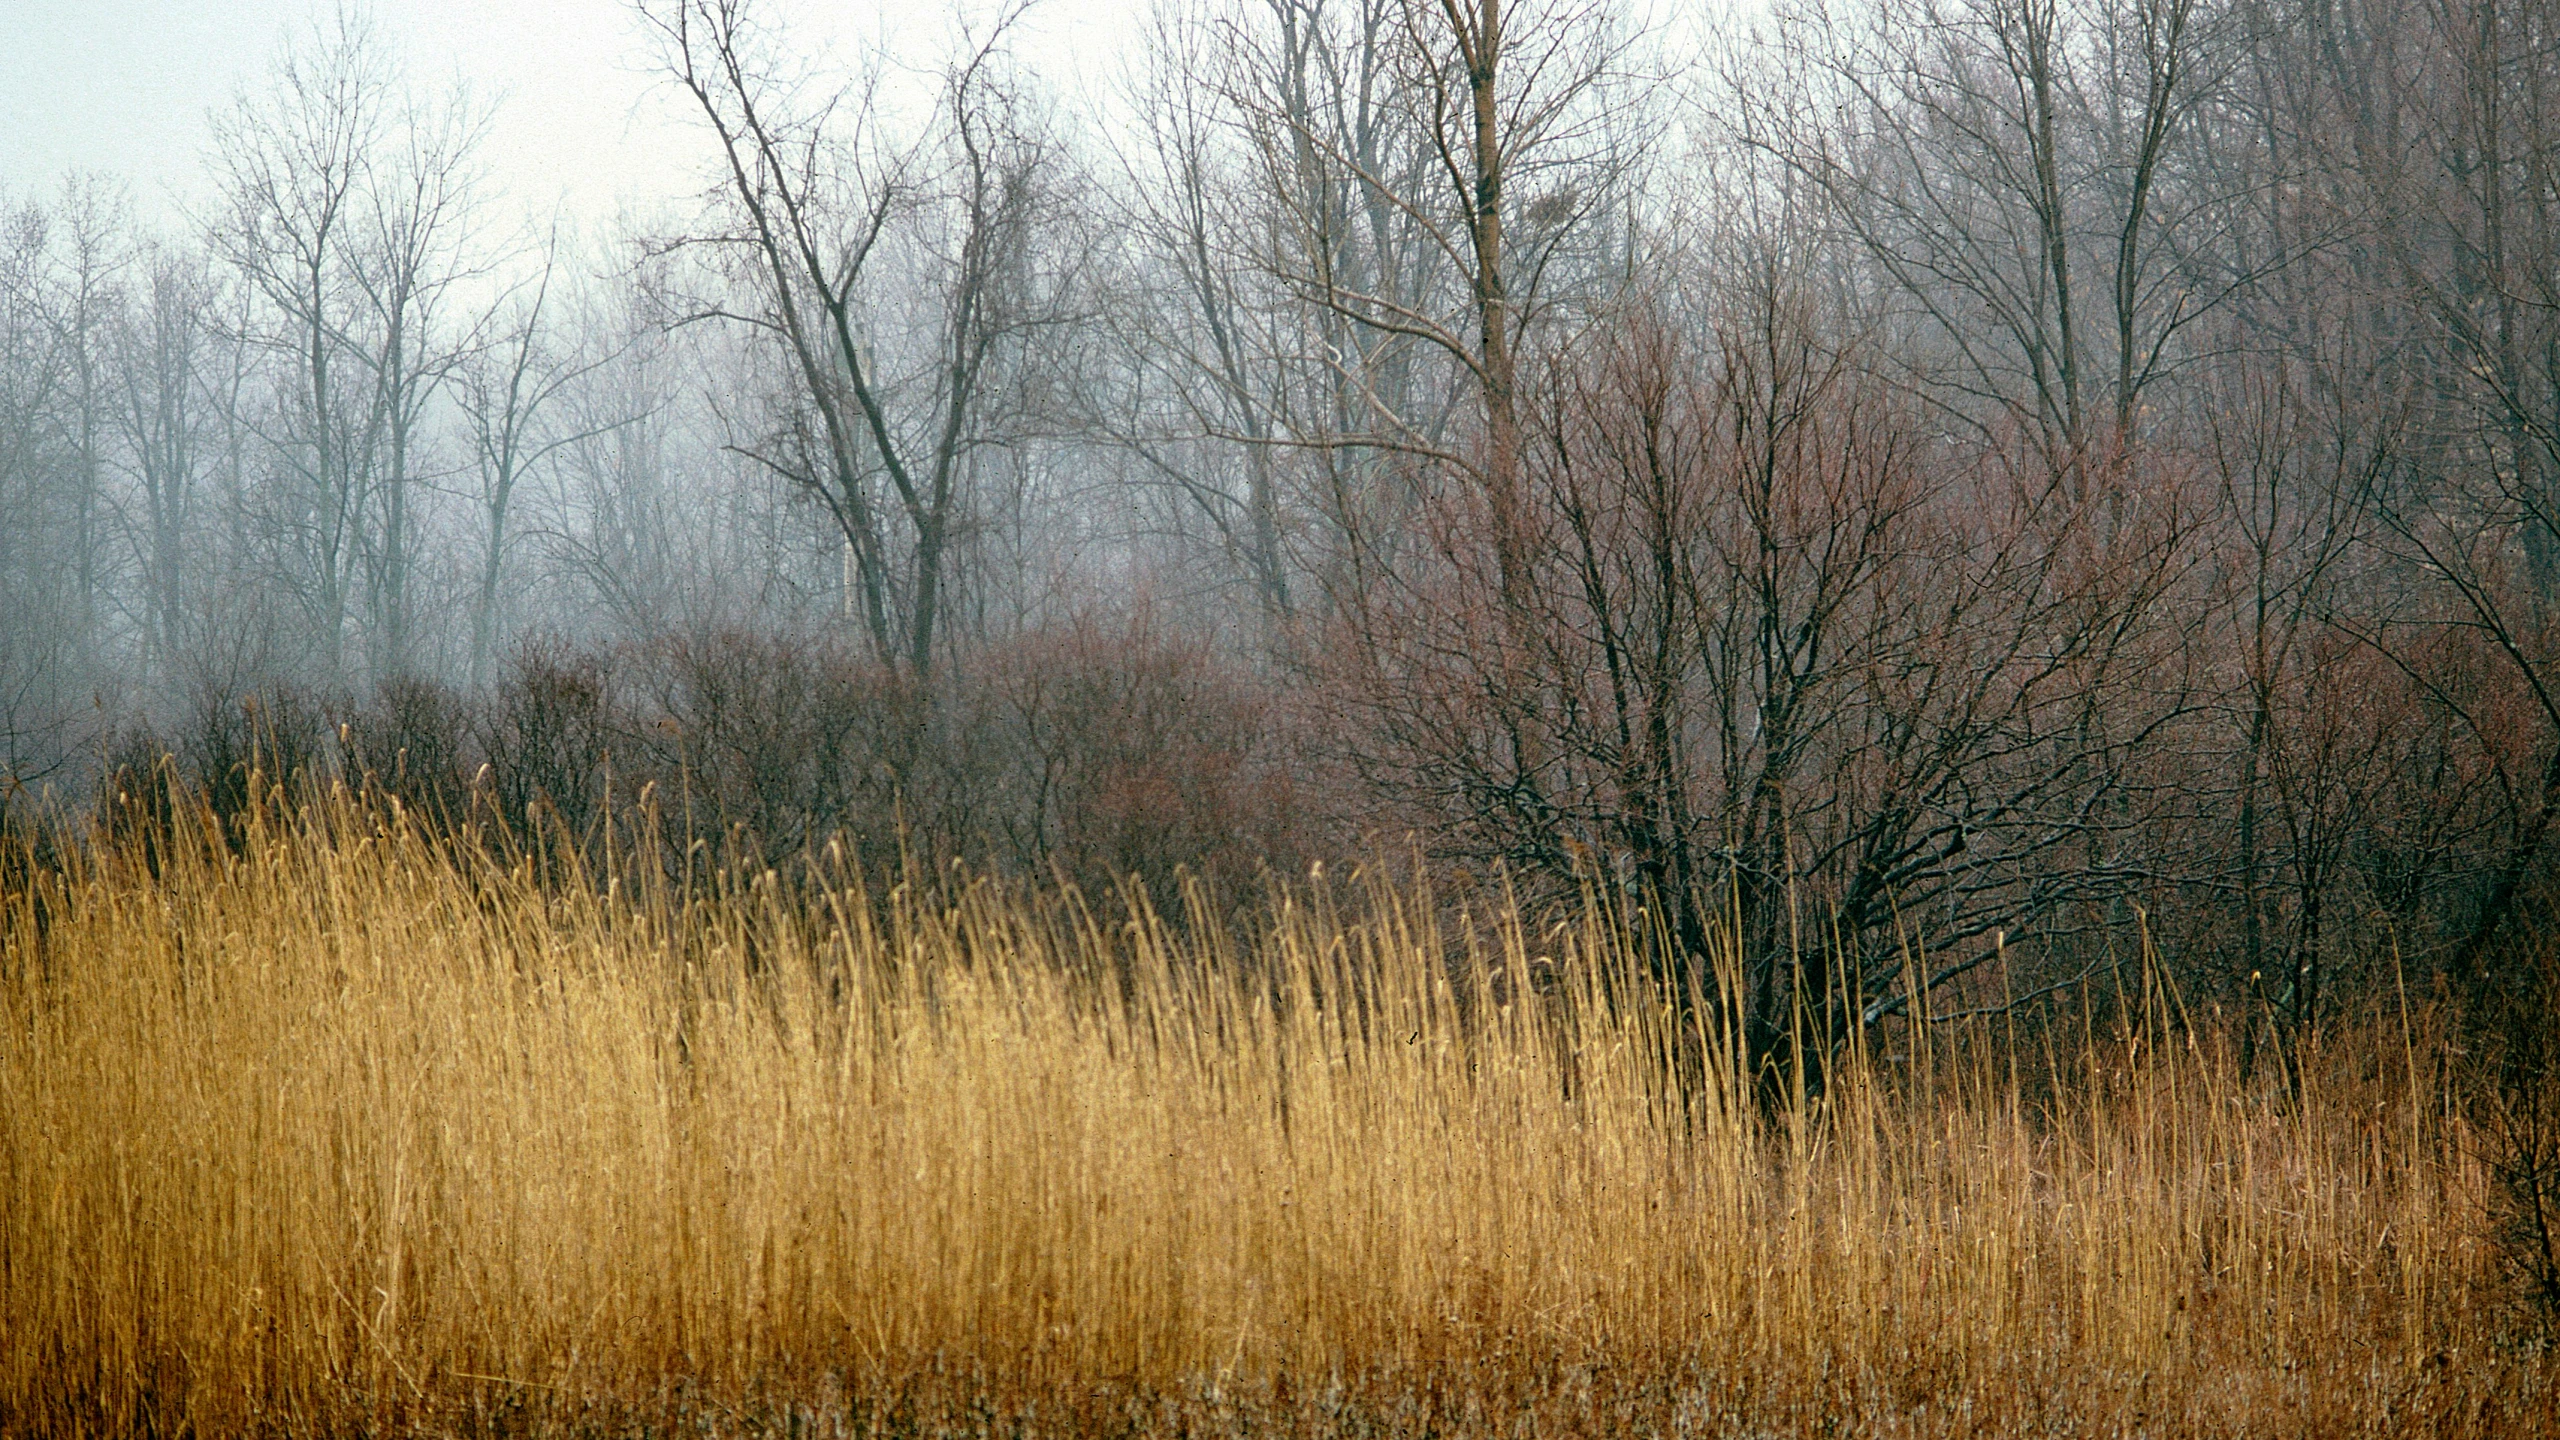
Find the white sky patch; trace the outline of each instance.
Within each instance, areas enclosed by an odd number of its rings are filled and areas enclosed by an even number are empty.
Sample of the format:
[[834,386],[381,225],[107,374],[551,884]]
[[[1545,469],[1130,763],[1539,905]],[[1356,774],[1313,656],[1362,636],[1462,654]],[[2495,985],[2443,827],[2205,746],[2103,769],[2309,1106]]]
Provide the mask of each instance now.
[[[144,221],[173,228],[207,200],[208,115],[245,86],[256,90],[288,37],[307,33],[318,8],[309,0],[0,0],[0,192],[48,196],[69,171],[93,171],[124,180]],[[626,207],[646,214],[696,194],[708,145],[675,94],[650,72],[652,52],[639,22],[623,0],[411,0],[372,7],[413,83],[433,91],[459,76],[496,109],[484,152],[493,209],[535,221],[559,211],[579,225],[604,225]],[[1144,1],[1053,0],[1033,10],[1012,49],[1072,109],[1098,101],[1141,35]],[[826,73],[848,76],[866,48],[884,44],[909,64],[932,65],[953,32],[952,13],[940,5],[782,0],[766,7],[779,28]]]

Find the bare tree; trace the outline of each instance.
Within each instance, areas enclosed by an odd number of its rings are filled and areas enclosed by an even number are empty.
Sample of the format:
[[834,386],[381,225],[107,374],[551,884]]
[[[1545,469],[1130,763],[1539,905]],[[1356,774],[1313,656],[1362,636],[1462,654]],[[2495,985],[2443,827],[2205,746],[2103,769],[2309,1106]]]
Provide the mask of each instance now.
[[[2342,893],[2359,839],[2372,859],[2390,770],[2429,770],[2419,752],[2443,737],[2443,727],[2428,725],[2415,691],[2360,635],[2354,610],[2389,590],[2387,579],[2376,573],[2374,501],[2398,454],[2401,415],[2371,413],[2279,354],[2228,378],[2204,422],[2216,499],[2213,566],[2221,588],[2208,613],[2226,618],[2228,636],[2209,639],[2233,664],[2226,703],[2235,736],[2235,825],[2230,837],[2240,923],[2235,966],[2251,1000],[2281,1015],[2294,1035],[2308,1034],[2319,1015],[2324,951],[2348,908],[2330,903]],[[2439,764],[2440,789],[2458,808],[2464,787]]]
[[1113,365],[1097,378],[1086,401],[1102,434],[1133,457],[1145,478],[1177,497],[1165,527],[1181,534],[1190,516],[1207,527],[1220,555],[1250,586],[1267,629],[1285,624],[1294,610],[1284,435],[1291,411],[1288,297],[1267,283],[1268,269],[1254,264],[1252,235],[1267,217],[1218,94],[1202,81],[1217,65],[1215,26],[1175,9],[1159,8],[1143,65],[1127,99],[1136,122],[1125,142],[1112,146],[1120,183],[1116,215],[1119,263],[1104,317],[1117,344]]
[[427,410],[478,339],[444,312],[455,289],[478,276],[482,262],[474,247],[476,169],[472,157],[486,131],[487,113],[464,87],[458,86],[430,99],[401,86],[385,97],[392,106],[380,149],[360,156],[359,222],[347,278],[361,302],[361,328],[345,336],[349,355],[371,383],[365,433],[373,448],[372,512],[355,530],[364,563],[372,672],[378,682],[412,668],[413,580],[419,542],[414,500]]
[[[2362,632],[2458,719],[2493,773],[2507,819],[2475,907],[2447,948],[2449,969],[2467,986],[2483,978],[2490,953],[2543,863],[2560,800],[2560,644],[2552,605],[2560,586],[2560,336],[2560,210],[2550,179],[2560,166],[2560,82],[2540,9],[2489,3],[2410,5],[2379,1],[2322,8],[2311,17],[2304,48],[2316,58],[2330,129],[2319,149],[2339,210],[2343,259],[2377,361],[2370,371],[2377,401],[2405,409],[2406,442],[2377,493],[2376,513],[2396,584],[2361,601],[2353,617]],[[2451,640],[2474,639],[2507,683],[2483,689],[2476,675],[2439,669]]]
[[[848,89],[816,97],[778,64],[779,38],[761,29],[747,0],[679,0],[640,8],[659,41],[662,68],[696,104],[720,151],[719,228],[680,243],[708,245],[736,262],[741,294],[689,306],[687,316],[731,318],[773,337],[794,389],[776,432],[748,452],[826,507],[850,552],[861,620],[878,658],[924,676],[934,668],[949,576],[968,511],[969,470],[988,435],[988,382],[1001,354],[1066,318],[1036,246],[1060,161],[1003,49],[1017,9],[1006,11],[941,70],[931,121],[913,142],[892,141],[883,116],[878,64]],[[922,307],[904,328],[888,285],[905,277]]]
[[[2197,710],[2184,635],[2158,620],[2186,573],[2192,532],[2174,505],[2100,543],[2106,508],[2066,499],[2030,470],[1982,481],[1925,438],[1929,428],[1779,259],[1767,259],[1703,334],[1684,330],[1659,307],[1632,310],[1545,369],[1525,408],[1519,516],[1530,573],[1507,572],[1493,498],[1474,494],[1437,507],[1430,568],[1406,594],[1365,608],[1341,648],[1353,762],[1454,854],[1567,886],[1595,871],[1626,886],[1630,908],[1658,918],[1676,984],[1742,1018],[1754,1062],[1799,1055],[1815,1069],[1831,1039],[1901,1011],[2001,951],[1997,931],[2036,937],[2055,968],[2082,956],[2074,931],[2111,924],[2111,908],[2149,873],[2147,752]],[[1913,984],[1912,953],[1932,958]]]
[[295,578],[311,624],[322,674],[341,676],[372,463],[369,399],[342,374],[346,337],[354,330],[359,301],[348,278],[364,165],[382,139],[389,74],[378,41],[362,17],[341,8],[305,50],[289,50],[278,60],[269,97],[244,91],[215,121],[214,157],[223,199],[212,231],[217,248],[265,302],[274,322],[260,339],[287,367],[273,441],[294,482],[278,509],[285,540],[299,562]]
[[500,603],[517,492],[527,477],[557,453],[633,422],[634,415],[606,411],[563,421],[561,413],[576,386],[616,356],[609,339],[562,337],[554,286],[560,275],[557,231],[543,246],[538,272],[507,304],[507,312],[482,347],[464,361],[459,372],[459,399],[473,454],[477,506],[485,529],[472,606],[472,633],[468,675],[475,688],[487,677],[497,634]]
[[187,646],[191,583],[197,570],[191,550],[204,540],[197,532],[197,513],[214,459],[219,411],[237,398],[224,371],[237,372],[240,358],[214,329],[221,319],[217,283],[200,255],[164,244],[145,252],[135,298],[117,333],[116,356],[121,381],[114,416],[130,474],[139,492],[127,522],[139,575],[139,611],[146,671],[171,679]]
[[269,441],[291,481],[273,500],[273,521],[309,623],[321,673],[343,679],[348,636],[360,626],[377,679],[411,664],[409,580],[417,543],[412,508],[423,416],[470,339],[444,325],[443,302],[472,271],[472,155],[486,118],[466,90],[424,100],[407,86],[368,16],[342,7],[279,58],[268,92],[244,92],[216,119],[213,157],[222,188],[214,244],[263,302],[259,343],[283,365]]
[[0,808],[9,804],[21,787],[41,780],[61,766],[71,753],[67,696],[77,688],[76,646],[60,604],[69,578],[59,572],[59,497],[55,494],[60,458],[54,415],[67,382],[49,288],[53,229],[52,216],[37,202],[0,197],[0,600],[8,617],[0,626]]
[[[1301,426],[1295,443],[1403,457],[1392,469],[1442,465],[1472,477],[1507,508],[1516,466],[1520,354],[1554,308],[1554,261],[1595,226],[1623,219],[1633,155],[1614,124],[1636,41],[1610,7],[1592,0],[1376,0],[1334,7],[1317,0],[1271,0],[1238,10],[1224,24],[1236,61],[1218,84],[1243,121],[1273,222],[1263,264],[1322,318],[1307,331],[1336,403]],[[1371,496],[1345,492],[1331,507],[1354,552],[1382,537],[1361,535]],[[1418,364],[1450,366],[1451,386],[1416,385]],[[1443,419],[1463,403],[1469,422],[1454,432]]]
[[2178,334],[2228,298],[2235,281],[2176,264],[2170,231],[2220,197],[2168,193],[2175,149],[2228,57],[2211,45],[2197,0],[1979,0],[1883,0],[1847,15],[1818,4],[1781,11],[1766,39],[1733,50],[1722,89],[1737,144],[1776,159],[1786,176],[1824,198],[1833,223],[1906,310],[1926,392],[1974,425],[2000,417],[1992,440],[2020,431],[2038,437],[2057,476],[2085,487],[2092,456],[2121,454],[2133,443],[2146,391],[2174,358]]
[[562,617],[630,637],[685,617],[677,596],[684,544],[680,457],[700,446],[716,447],[718,439],[689,431],[688,392],[679,377],[708,367],[697,352],[712,331],[665,329],[659,322],[654,282],[638,275],[625,277],[589,315],[590,338],[610,356],[559,397],[563,427],[579,436],[555,453],[546,486],[533,493],[545,503],[533,519],[552,577],[566,585]]
[[103,641],[110,552],[105,476],[110,435],[113,325],[124,304],[122,285],[129,260],[130,207],[121,190],[101,177],[76,175],[66,181],[55,213],[61,239],[53,308],[65,380],[59,416],[67,473],[74,594],[73,643],[90,652]]

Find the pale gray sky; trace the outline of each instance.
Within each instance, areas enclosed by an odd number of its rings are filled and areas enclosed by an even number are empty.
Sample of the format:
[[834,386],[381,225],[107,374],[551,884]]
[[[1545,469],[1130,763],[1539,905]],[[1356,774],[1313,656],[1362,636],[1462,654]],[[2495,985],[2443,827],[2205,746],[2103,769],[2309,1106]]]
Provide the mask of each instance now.
[[[330,0],[0,0],[0,190],[49,192],[73,168],[122,176],[145,218],[174,220],[178,204],[202,197],[208,111],[264,76],[280,45]],[[644,71],[648,52],[624,0],[378,0],[370,7],[416,81],[431,85],[458,72],[500,103],[485,158],[510,210],[546,215],[556,201],[581,221],[604,221],[626,200],[647,206],[690,191],[703,142]],[[1047,0],[1016,52],[1069,92],[1105,82],[1133,35],[1145,0]],[[775,7],[795,39],[850,55],[864,38],[885,38],[918,61],[931,60],[949,24],[947,6],[878,0],[783,0]]]

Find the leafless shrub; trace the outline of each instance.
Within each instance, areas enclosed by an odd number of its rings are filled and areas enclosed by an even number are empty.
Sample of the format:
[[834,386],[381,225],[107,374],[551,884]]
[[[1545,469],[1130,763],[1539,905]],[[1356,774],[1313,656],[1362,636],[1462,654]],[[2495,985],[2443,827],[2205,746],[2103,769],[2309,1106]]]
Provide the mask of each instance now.
[[636,649],[634,709],[623,718],[633,753],[664,796],[660,813],[686,836],[745,846],[768,865],[786,861],[834,838],[845,839],[866,869],[895,874],[900,862],[901,829],[924,771],[932,714],[922,689],[895,670],[831,636],[726,630],[704,637],[670,637]]
[[499,820],[519,837],[528,837],[554,825],[563,837],[584,840],[605,811],[612,723],[607,668],[601,657],[555,641],[535,640],[519,646],[487,700],[477,735],[490,801]]
[[838,636],[734,631],[652,642],[627,657],[630,699],[615,721],[626,738],[625,782],[653,784],[661,833],[743,852],[767,866],[782,866],[830,845],[873,875],[953,862],[1069,881],[1099,901],[1132,877],[1159,896],[1175,895],[1185,874],[1228,889],[1249,884],[1264,863],[1291,865],[1304,850],[1260,687],[1201,642],[1137,621],[1085,619],[1034,631],[986,651],[927,686]]
[[1293,781],[1271,719],[1272,698],[1261,683],[1220,660],[1203,641],[1158,630],[1144,614],[1123,621],[1083,618],[1027,636],[987,659],[979,705],[993,705],[1002,715],[1001,804],[990,817],[1006,858],[1023,871],[1056,873],[1093,898],[1132,878],[1168,905],[1186,874],[1231,893],[1250,885],[1265,866],[1289,872],[1306,862],[1310,838],[1297,818]]
[[369,793],[398,800],[403,806],[440,825],[464,824],[471,809],[471,776],[474,768],[473,713],[466,697],[447,686],[420,677],[400,677],[379,685],[368,704],[348,712],[338,725],[342,769],[349,784]]

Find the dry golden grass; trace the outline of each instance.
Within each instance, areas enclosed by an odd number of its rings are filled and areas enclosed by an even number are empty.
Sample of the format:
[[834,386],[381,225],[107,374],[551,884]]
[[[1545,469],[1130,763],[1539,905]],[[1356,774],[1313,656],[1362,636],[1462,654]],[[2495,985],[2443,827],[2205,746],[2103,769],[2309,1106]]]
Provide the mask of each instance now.
[[951,908],[782,900],[760,881],[707,901],[536,884],[533,866],[449,854],[341,805],[256,831],[242,854],[181,845],[155,879],[128,855],[95,852],[8,900],[0,929],[0,1432],[5,1434],[584,1433],[2138,1434],[2546,1433],[2559,1395],[2498,1294],[2478,1221],[2486,1184],[2422,1049],[2394,1022],[2312,1058],[2301,1094],[2240,1082],[2217,1043],[2093,1044],[2021,1084],[1982,1057],[1853,1064],[1826,1102],[1766,1120],[1716,1078],[1680,1085],[1675,1012],[1633,1000],[1632,959],[1601,916],[1533,937],[1509,914],[1445,935],[1419,897],[1372,887],[1341,911],[1302,896],[1250,944],[1091,928],[988,889]]

